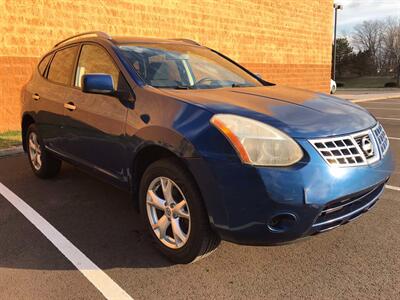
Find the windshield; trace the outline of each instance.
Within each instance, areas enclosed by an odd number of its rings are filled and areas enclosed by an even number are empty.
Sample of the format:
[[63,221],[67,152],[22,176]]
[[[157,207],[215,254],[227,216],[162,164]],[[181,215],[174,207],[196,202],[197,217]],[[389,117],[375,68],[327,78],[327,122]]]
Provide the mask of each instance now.
[[190,89],[209,89],[225,87],[249,87],[262,86],[261,82],[228,60],[207,48],[176,44],[134,44],[122,45],[118,46],[130,64],[148,85],[159,88]]

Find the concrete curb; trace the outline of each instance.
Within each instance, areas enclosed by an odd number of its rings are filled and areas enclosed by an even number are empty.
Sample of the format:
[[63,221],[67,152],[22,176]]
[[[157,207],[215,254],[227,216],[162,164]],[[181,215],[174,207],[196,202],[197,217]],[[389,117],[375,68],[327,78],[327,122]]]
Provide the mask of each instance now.
[[395,99],[400,98],[400,93],[395,93],[397,94],[387,95],[370,95],[366,94],[362,95],[340,94],[333,95],[335,96],[335,97],[350,101],[354,103],[364,102],[373,101],[384,100]]
[[17,146],[5,149],[1,149],[0,152],[0,158],[4,157],[11,156],[23,153],[23,149],[22,144],[21,146]]
[[395,95],[391,96],[377,97],[365,99],[355,99],[351,100],[350,98],[350,101],[354,103],[365,102],[371,101],[386,100],[400,98],[400,96],[398,95]]

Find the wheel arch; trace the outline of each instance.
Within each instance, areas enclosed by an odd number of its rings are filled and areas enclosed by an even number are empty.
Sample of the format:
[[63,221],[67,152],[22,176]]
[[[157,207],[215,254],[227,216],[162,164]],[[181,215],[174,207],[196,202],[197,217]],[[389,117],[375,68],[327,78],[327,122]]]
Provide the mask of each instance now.
[[215,175],[199,149],[204,141],[203,139],[192,140],[193,133],[190,128],[180,127],[179,130],[162,126],[149,126],[131,134],[132,140],[132,145],[136,144],[137,146],[130,149],[131,155],[128,172],[130,187],[133,197],[135,206],[138,204],[138,188],[143,174],[146,168],[153,162],[157,160],[169,157],[174,159],[188,172],[195,183],[202,198],[202,201],[212,226],[219,224],[228,224],[228,217],[223,203],[217,200],[222,197],[220,189],[215,183]]
[[146,126],[135,133],[133,142],[139,140],[138,146],[131,148],[132,155],[130,159],[129,169],[130,167],[131,189],[133,193],[137,193],[138,189],[138,185],[143,174],[146,169],[151,163],[164,158],[174,158],[185,168],[190,172],[184,161],[184,157],[194,157],[198,156],[194,146],[183,134],[173,129],[162,126]]
[[146,169],[153,163],[159,160],[168,158],[173,159],[182,167],[188,171],[191,175],[193,180],[197,183],[193,175],[185,163],[183,157],[179,156],[177,153],[166,147],[159,144],[148,144],[140,148],[141,149],[136,153],[131,166],[131,190],[134,196],[135,201],[139,200],[138,199],[138,195],[140,182],[143,175]]
[[[130,173],[131,177],[130,181],[132,197],[136,208],[139,208],[139,189],[141,179],[147,167],[152,163],[160,159],[169,158],[173,159],[183,168],[184,168],[191,177],[201,197],[204,208],[208,216],[210,223],[213,228],[220,226],[220,224],[228,224],[228,218],[224,204],[216,200],[220,199],[218,186],[214,186],[213,176],[202,161],[202,158],[181,156],[167,148],[157,144],[152,144],[142,148],[137,153],[131,167],[132,168]],[[195,172],[199,173],[201,174],[195,174]]]

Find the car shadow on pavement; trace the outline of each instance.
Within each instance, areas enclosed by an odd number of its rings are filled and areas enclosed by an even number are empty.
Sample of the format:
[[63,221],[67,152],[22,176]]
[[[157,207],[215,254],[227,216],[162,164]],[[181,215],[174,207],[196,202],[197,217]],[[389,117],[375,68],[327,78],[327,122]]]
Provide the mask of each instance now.
[[[2,160],[2,167],[0,171],[0,181],[15,193],[40,214],[98,266],[102,269],[121,268],[157,268],[173,265],[161,255],[152,244],[151,237],[145,232],[141,217],[135,208],[130,195],[90,176],[65,163],[57,179],[43,180],[34,177],[26,161],[19,156]],[[0,220],[0,239],[2,243],[0,250],[0,267],[31,269],[75,269],[38,230],[24,218],[21,214],[5,201],[1,201],[0,210],[3,216]],[[6,174],[5,170],[13,169],[18,171]],[[4,209],[5,204],[10,207]],[[9,168],[4,164],[9,164]]]

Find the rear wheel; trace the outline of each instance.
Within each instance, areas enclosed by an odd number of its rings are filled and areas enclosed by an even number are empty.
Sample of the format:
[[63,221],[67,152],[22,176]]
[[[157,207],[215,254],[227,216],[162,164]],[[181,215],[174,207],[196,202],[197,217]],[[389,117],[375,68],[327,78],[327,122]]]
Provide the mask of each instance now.
[[174,159],[163,159],[152,164],[147,168],[142,178],[140,188],[140,206],[143,219],[149,232],[160,250],[167,258],[176,263],[189,263],[205,256],[218,247],[220,238],[211,230],[201,196],[194,181],[189,173],[185,169],[181,167],[178,161]]
[[50,154],[51,153],[46,152],[42,141],[36,128],[35,124],[31,124],[27,130],[26,143],[27,143],[26,147],[28,154],[30,164],[33,171],[38,177],[43,178],[50,178],[55,176],[59,173],[61,166],[61,161]]

